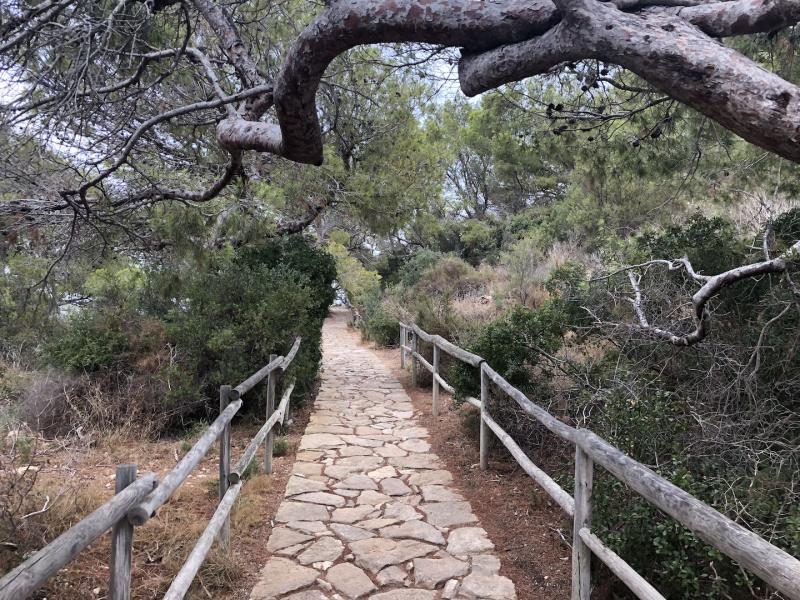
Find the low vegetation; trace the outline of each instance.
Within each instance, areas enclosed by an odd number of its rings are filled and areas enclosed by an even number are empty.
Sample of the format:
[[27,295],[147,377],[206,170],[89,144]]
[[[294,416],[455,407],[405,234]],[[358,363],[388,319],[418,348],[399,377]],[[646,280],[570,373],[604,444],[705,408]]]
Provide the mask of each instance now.
[[[52,292],[55,298],[81,298],[22,326],[16,319],[0,323],[4,357],[0,362],[0,574],[13,567],[30,552],[48,543],[106,500],[113,489],[113,466],[138,456],[142,468],[170,469],[218,413],[218,385],[237,383],[268,362],[271,354],[287,354],[296,335],[303,337],[300,349],[286,376],[297,380],[291,406],[296,410],[312,392],[321,356],[320,339],[322,322],[333,300],[334,260],[299,236],[267,239],[245,246],[214,249],[171,263],[108,259],[78,275],[75,271]],[[141,586],[163,592],[203,529],[208,508],[216,502],[216,477],[198,499],[177,497],[156,524],[137,530],[137,551],[156,576],[137,583],[137,598],[150,597]],[[240,562],[220,554],[206,563],[201,578],[207,588],[224,592],[242,569]],[[6,288],[4,314],[34,315],[42,304],[18,299]],[[240,427],[249,427],[249,418],[263,414],[265,396],[260,387],[247,398]],[[253,484],[249,480],[233,520],[248,520],[243,511],[259,497],[247,498]],[[82,592],[66,593],[60,586],[75,583],[67,576],[54,584],[60,598],[81,597]],[[276,457],[289,454],[289,443],[281,436],[276,442]],[[91,468],[92,462],[107,465],[111,480]],[[247,477],[257,481],[256,470]]]

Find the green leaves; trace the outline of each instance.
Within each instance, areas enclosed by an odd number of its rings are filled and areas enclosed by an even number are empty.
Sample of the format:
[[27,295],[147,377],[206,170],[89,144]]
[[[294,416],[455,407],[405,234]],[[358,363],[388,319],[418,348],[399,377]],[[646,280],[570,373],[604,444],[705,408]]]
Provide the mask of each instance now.
[[71,317],[60,333],[47,345],[46,354],[54,364],[72,372],[88,372],[125,363],[130,346],[128,337],[118,321],[109,318],[101,313],[81,312]]

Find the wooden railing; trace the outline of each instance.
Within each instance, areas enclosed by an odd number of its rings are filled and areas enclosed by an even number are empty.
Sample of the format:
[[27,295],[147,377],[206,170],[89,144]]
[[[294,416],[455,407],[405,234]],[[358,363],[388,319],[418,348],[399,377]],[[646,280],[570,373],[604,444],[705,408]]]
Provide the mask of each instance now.
[[[453,394],[453,389],[440,375],[439,356],[442,351],[480,370],[481,400],[469,397],[465,400],[480,409],[480,467],[485,470],[488,465],[489,436],[492,431],[520,465],[553,499],[573,520],[572,561],[572,600],[589,600],[591,588],[590,564],[593,553],[639,598],[649,600],[665,600],[663,596],[627,563],[591,532],[593,472],[595,464],[601,465],[616,478],[689,529],[698,537],[725,554],[791,600],[800,600],[800,561],[717,511],[655,473],[587,429],[577,429],[567,425],[530,400],[489,366],[483,358],[462,349],[437,335],[430,335],[414,324],[400,323],[401,366],[405,367],[410,354],[412,386],[417,384],[417,364],[424,366],[433,376],[433,414],[438,416],[440,387]],[[509,435],[492,419],[487,407],[491,381],[509,396],[528,414],[557,436],[575,446],[575,474],[574,497],[569,494],[531,461]],[[419,352],[419,340],[433,344],[433,364],[429,363]]]
[[[228,552],[230,513],[242,486],[242,477],[262,443],[264,447],[264,473],[272,474],[273,428],[286,417],[294,382],[286,386],[279,405],[275,408],[275,392],[278,375],[287,369],[297,354],[302,340],[298,337],[286,357],[272,355],[268,364],[234,388],[224,384],[220,389],[220,414],[173,469],[159,482],[154,474],[149,473],[137,478],[137,465],[121,465],[117,467],[115,495],[106,503],[0,579],[0,600],[21,600],[28,597],[90,544],[111,529],[112,533],[110,564],[109,599],[114,600],[130,600],[131,569],[134,527],[144,525],[173,494],[203,459],[215,441],[219,441],[219,503],[207,526],[166,593],[165,599],[176,600],[183,599],[216,538]],[[230,422],[242,405],[242,396],[267,378],[266,422],[251,441],[235,466],[231,469]]]

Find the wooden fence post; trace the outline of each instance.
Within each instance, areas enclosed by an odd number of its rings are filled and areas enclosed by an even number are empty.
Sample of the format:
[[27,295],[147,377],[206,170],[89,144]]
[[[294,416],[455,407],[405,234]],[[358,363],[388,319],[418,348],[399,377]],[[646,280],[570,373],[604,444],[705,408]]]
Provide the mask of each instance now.
[[440,350],[438,345],[434,341],[433,352],[433,379],[432,402],[432,413],[435,418],[439,415],[439,398],[440,388],[438,379],[440,362]]
[[488,467],[488,455],[490,430],[484,418],[484,414],[488,412],[489,382],[488,376],[485,372],[483,367],[484,363],[480,364],[481,397],[480,439],[480,447],[479,451],[480,459],[480,468],[485,471]]
[[[275,368],[268,374],[267,388],[266,411],[266,419],[270,418],[274,412],[275,408],[275,398],[276,382],[277,374]],[[274,441],[274,426],[269,432],[265,440],[264,445],[265,456],[264,459],[264,473],[268,475],[273,474],[273,465],[272,465]],[[269,362],[274,361],[277,355],[271,353]]]
[[593,461],[580,446],[576,444],[574,497],[575,505],[573,532],[572,569],[572,600],[590,600],[591,588],[591,550],[584,542],[579,533],[582,528],[590,529],[592,512],[591,499],[593,483]]
[[[218,486],[219,498],[220,503],[229,487],[229,480],[231,457],[230,422],[225,425],[219,436],[219,484]],[[226,518],[220,530],[218,539],[225,553],[229,550],[230,536],[230,519]],[[219,393],[220,414],[227,408],[230,402],[231,389],[231,385],[221,385]]]
[[402,325],[400,325],[400,346],[401,354],[400,358],[401,362],[401,368],[404,369],[405,367],[405,358],[406,332],[406,328]]
[[[109,589],[109,596],[111,600],[130,600],[130,591],[133,533],[133,527],[125,516],[113,526],[111,545],[111,559]],[[115,494],[119,493],[135,481],[137,476],[137,465],[133,464],[117,465],[115,483]]]
[[411,355],[411,383],[412,387],[417,387],[417,365],[416,354],[418,351],[418,337],[415,332],[411,332],[411,346],[412,350]]

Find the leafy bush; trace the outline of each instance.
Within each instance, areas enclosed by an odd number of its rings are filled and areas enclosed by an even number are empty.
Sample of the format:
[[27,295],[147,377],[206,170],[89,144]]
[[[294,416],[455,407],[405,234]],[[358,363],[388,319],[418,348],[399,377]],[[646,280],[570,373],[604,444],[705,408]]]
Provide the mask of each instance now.
[[314,247],[300,234],[277,238],[272,238],[262,243],[244,247],[239,251],[235,260],[236,264],[249,265],[263,264],[275,266],[281,266],[304,275],[314,294],[311,299],[313,308],[312,315],[323,320],[327,314],[329,309],[335,298],[335,291],[332,284],[337,275],[335,260],[329,253]]
[[382,346],[396,346],[399,342],[399,326],[397,317],[389,312],[385,307],[381,299],[380,295],[376,292],[367,297],[362,306],[362,320],[360,326],[362,333],[366,339],[372,340]]
[[[65,322],[47,346],[46,357],[51,364],[83,375],[54,390],[51,382],[59,379],[47,373],[38,378],[48,386],[34,401],[24,398],[18,402],[20,415],[35,415],[32,425],[55,433],[77,426],[125,429],[131,421],[157,425],[160,431],[186,425],[186,419],[201,418],[217,410],[218,385],[238,383],[269,361],[270,354],[287,354],[296,336],[303,337],[300,349],[286,376],[297,380],[295,402],[300,402],[312,385],[321,356],[321,325],[335,294],[332,284],[337,272],[332,257],[307,243],[301,236],[291,236],[233,249],[229,247],[215,251],[201,264],[193,263],[190,268],[168,264],[146,273],[127,265],[111,263],[88,274],[83,288],[92,299]],[[259,405],[256,393],[245,403],[249,409]]]
[[[716,478],[722,473],[716,457],[690,458],[685,449],[700,436],[692,429],[695,424],[690,406],[675,394],[659,389],[659,381],[643,387],[631,382],[632,389],[608,387],[603,406],[594,413],[591,426],[594,431],[631,456],[646,464],[656,463],[655,471],[689,493],[713,506],[722,506],[724,495],[749,499],[748,518],[778,527],[787,525],[779,495],[770,499],[771,493],[757,485],[752,487],[746,472],[726,473],[731,484],[723,489]],[[746,586],[758,590],[759,583],[742,572],[734,562],[697,538],[687,529],[652,505],[612,476],[602,471],[597,473],[593,494],[593,525],[600,537],[657,587],[667,597],[684,597],[713,599],[727,597]],[[619,369],[619,357],[610,356],[605,360],[607,369]],[[764,474],[763,481],[771,480],[777,473]],[[800,530],[795,522],[793,535],[798,536]],[[752,502],[759,495],[761,500]]]
[[502,262],[505,267],[509,278],[508,291],[512,298],[524,305],[528,305],[533,299],[536,286],[542,284],[539,267],[543,258],[542,248],[536,240],[529,238],[523,238],[502,256]]
[[772,227],[777,245],[778,250],[782,250],[793,244],[800,239],[800,208],[794,208],[778,216],[773,222]]
[[52,363],[69,371],[78,372],[85,371],[89,372],[124,362],[130,349],[128,337],[122,329],[119,318],[106,317],[103,313],[99,313],[82,310],[70,318],[66,324],[48,345],[46,352]]
[[288,452],[289,448],[287,439],[283,436],[274,438],[273,453],[273,457],[280,457],[285,456]]
[[399,273],[401,285],[406,288],[410,288],[416,285],[422,277],[425,271],[432,267],[442,259],[443,255],[439,252],[428,249],[421,249],[412,256],[406,262],[400,269]]
[[[323,251],[313,248],[300,238],[264,242],[263,246],[220,257],[204,272],[198,274],[187,286],[185,301],[170,314],[169,333],[181,351],[180,370],[200,387],[207,398],[214,398],[216,388],[223,383],[234,385],[268,362],[270,354],[287,354],[296,336],[302,336],[301,347],[286,376],[297,378],[296,393],[300,400],[312,385],[321,357],[321,324],[334,294],[332,286],[335,271],[331,257]],[[170,398],[179,403],[188,401],[179,391]]]
[[715,274],[742,263],[744,256],[744,248],[731,223],[721,217],[708,217],[696,212],[682,223],[671,225],[661,230],[646,231],[635,241],[642,258],[675,259],[686,256],[691,262],[698,273]]
[[463,260],[452,256],[445,256],[422,273],[415,287],[417,294],[431,294],[453,298],[464,295],[481,287],[481,283],[474,268]]
[[[490,366],[516,387],[525,392],[531,392],[545,385],[546,378],[541,377],[534,381],[533,368],[540,364],[540,351],[552,354],[561,346],[567,320],[563,301],[549,301],[539,309],[533,310],[519,305],[486,326],[469,345],[469,350],[485,359]],[[452,366],[449,379],[459,396],[476,395],[480,389],[480,380],[477,370],[458,361]]]

